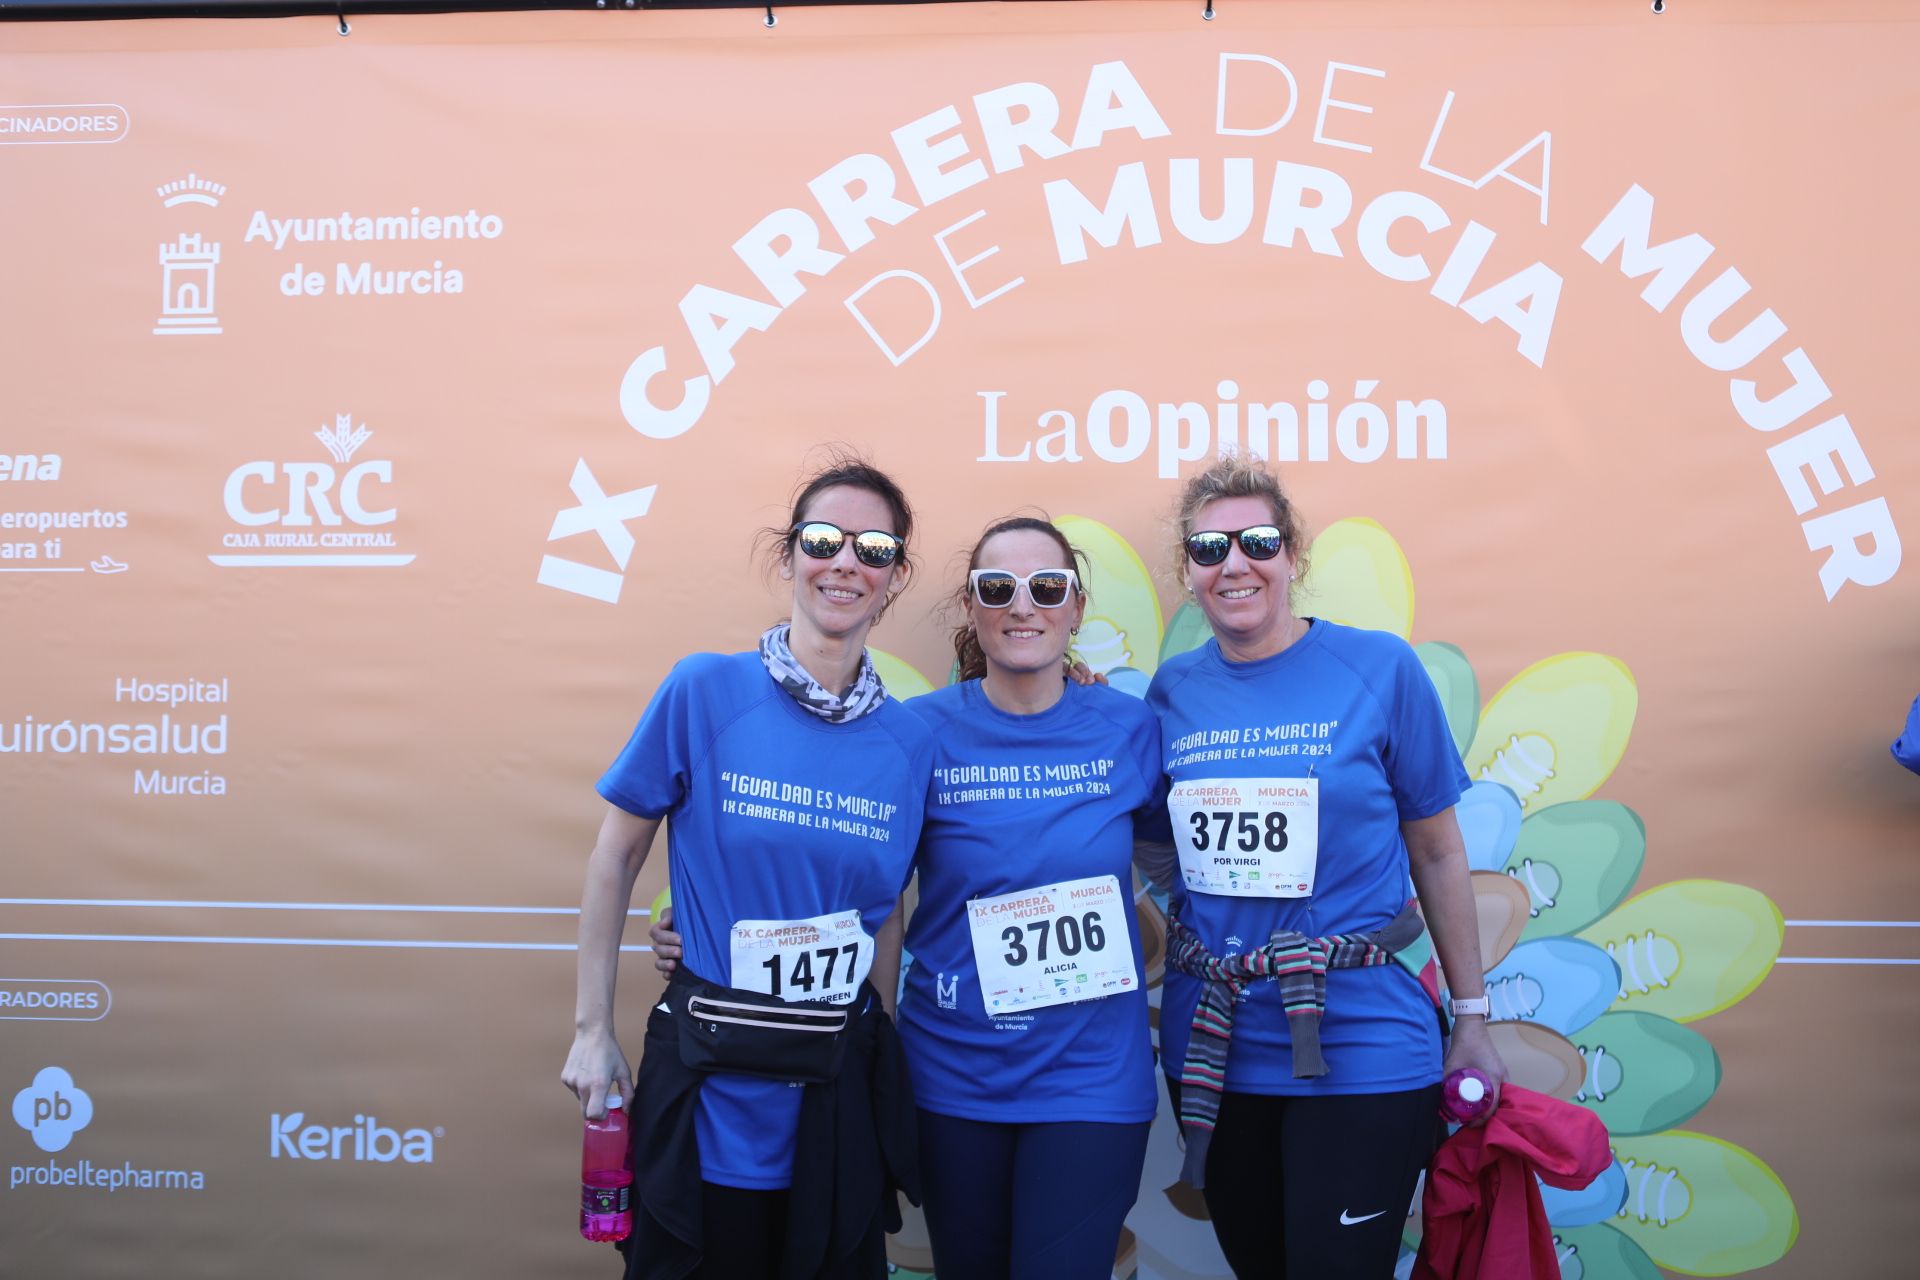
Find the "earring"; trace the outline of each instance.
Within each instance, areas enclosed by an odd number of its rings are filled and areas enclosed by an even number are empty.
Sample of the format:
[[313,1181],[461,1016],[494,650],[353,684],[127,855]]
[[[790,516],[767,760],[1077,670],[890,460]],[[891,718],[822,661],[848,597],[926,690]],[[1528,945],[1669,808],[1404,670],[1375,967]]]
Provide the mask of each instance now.
[[1077,636],[1081,627],[1077,626],[1070,627],[1070,636]]

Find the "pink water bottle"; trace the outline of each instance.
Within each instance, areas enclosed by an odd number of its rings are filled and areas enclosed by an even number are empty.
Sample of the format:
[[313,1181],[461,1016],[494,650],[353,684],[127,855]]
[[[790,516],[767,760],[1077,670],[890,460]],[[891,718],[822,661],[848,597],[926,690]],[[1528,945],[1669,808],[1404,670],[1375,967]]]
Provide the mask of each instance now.
[[1495,1103],[1490,1079],[1477,1069],[1463,1068],[1453,1072],[1444,1079],[1440,1113],[1449,1121],[1458,1124],[1470,1124],[1490,1112]]
[[631,1187],[633,1180],[630,1164],[629,1132],[623,1099],[609,1096],[604,1121],[586,1120],[583,1141],[580,1231],[585,1240],[605,1242],[624,1240],[632,1230]]

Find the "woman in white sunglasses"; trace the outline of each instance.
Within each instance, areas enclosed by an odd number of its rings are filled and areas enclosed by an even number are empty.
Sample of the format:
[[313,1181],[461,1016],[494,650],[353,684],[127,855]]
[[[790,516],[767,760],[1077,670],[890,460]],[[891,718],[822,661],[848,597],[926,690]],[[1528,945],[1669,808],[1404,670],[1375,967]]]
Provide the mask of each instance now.
[[1141,700],[1106,687],[1064,679],[1063,657],[1086,609],[1078,555],[1059,531],[1043,519],[1015,518],[992,524],[973,549],[955,644],[961,682],[908,703],[936,737],[936,760],[918,860],[919,898],[905,941],[912,959],[899,1014],[919,1115],[920,1161],[933,1262],[939,1274],[978,1280],[1107,1280],[1125,1217],[1134,1203],[1156,1100],[1140,939],[1134,923],[1131,864],[1136,816],[1151,818],[1162,794],[1158,726]]
[[[886,695],[863,645],[874,621],[907,580],[912,514],[896,483],[860,460],[839,460],[800,489],[786,527],[771,531],[776,567],[793,591],[791,622],[768,629],[755,652],[689,656],[668,674],[597,790],[609,804],[588,867],[580,924],[576,1036],[561,1077],[593,1120],[619,1099],[631,1101],[634,1233],[625,1246],[628,1277],[736,1278],[787,1275],[833,1280],[877,1280],[886,1273],[884,1230],[899,1225],[893,1183],[911,1186],[911,1110],[889,1009],[897,986],[900,928],[896,908],[918,844],[933,743],[922,721]],[[685,957],[650,1018],[637,1081],[612,1027],[618,947],[634,883],[662,819],[670,816],[670,883]]]

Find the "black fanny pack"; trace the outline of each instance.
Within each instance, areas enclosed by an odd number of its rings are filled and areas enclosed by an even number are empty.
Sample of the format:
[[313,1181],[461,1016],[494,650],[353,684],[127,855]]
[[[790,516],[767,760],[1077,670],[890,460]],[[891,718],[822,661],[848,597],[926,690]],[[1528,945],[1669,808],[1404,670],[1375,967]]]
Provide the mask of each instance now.
[[725,986],[693,976],[683,965],[675,973],[664,998],[676,1021],[681,1062],[688,1068],[705,1072],[728,1072],[804,1084],[826,1083],[837,1077],[845,1050],[847,1035],[868,995],[864,986],[846,1006],[817,1001],[785,1002],[768,995]]

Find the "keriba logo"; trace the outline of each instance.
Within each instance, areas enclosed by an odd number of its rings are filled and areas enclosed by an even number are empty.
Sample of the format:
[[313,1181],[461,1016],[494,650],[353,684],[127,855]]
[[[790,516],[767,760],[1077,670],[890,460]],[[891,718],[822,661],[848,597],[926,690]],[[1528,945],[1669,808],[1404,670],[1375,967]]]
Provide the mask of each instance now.
[[12,1114],[17,1124],[28,1132],[39,1149],[51,1153],[62,1151],[69,1145],[74,1134],[88,1125],[93,1117],[93,1105],[89,1095],[77,1087],[69,1073],[60,1067],[48,1067],[38,1072],[30,1086],[19,1091],[13,1099]]
[[381,1125],[376,1115],[355,1115],[351,1125],[307,1124],[304,1112],[275,1113],[270,1116],[270,1157],[300,1160],[432,1163],[436,1138],[444,1137],[444,1128],[410,1128],[403,1131]]

